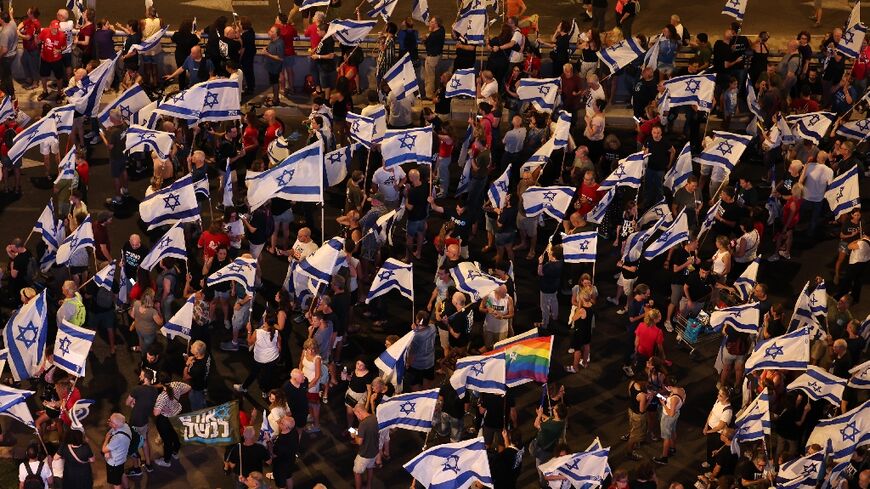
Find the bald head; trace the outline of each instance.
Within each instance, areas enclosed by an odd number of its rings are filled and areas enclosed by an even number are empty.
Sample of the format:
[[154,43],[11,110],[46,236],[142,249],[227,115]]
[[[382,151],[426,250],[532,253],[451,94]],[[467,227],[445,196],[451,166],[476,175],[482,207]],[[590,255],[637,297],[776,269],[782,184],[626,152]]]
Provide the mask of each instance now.
[[191,49],[190,54],[193,59],[198,60],[202,57],[202,48],[198,45],[194,45]]
[[138,249],[141,245],[141,237],[137,234],[132,234],[129,239],[129,243],[133,249]]

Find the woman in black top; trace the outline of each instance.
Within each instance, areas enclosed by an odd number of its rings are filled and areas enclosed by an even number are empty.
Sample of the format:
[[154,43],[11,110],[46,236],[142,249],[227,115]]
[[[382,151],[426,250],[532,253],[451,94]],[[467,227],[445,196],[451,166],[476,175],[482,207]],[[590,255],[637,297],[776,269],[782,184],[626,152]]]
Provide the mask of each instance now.
[[490,39],[488,43],[491,49],[490,54],[487,61],[486,68],[493,73],[493,77],[497,82],[502,83],[507,77],[509,66],[509,59],[508,55],[511,50],[502,50],[500,46],[504,45],[510,42],[513,34],[513,30],[510,25],[504,24],[499,35]]
[[349,80],[343,76],[337,78],[335,89],[329,96],[329,103],[333,112],[333,133],[336,144],[343,145],[346,143],[348,130],[346,118],[347,113],[353,111],[353,103]]
[[58,450],[54,457],[55,460],[61,459],[64,461],[63,486],[66,489],[92,489],[94,483],[93,478],[93,474],[91,465],[95,459],[94,454],[89,444],[85,442],[83,432],[74,429],[67,431],[65,442]]
[[769,55],[769,49],[766,43],[769,38],[769,34],[765,31],[761,31],[753,44],[749,70],[749,78],[753,83],[758,81],[761,74],[766,73]]
[[454,37],[457,41],[455,47],[455,55],[453,67],[453,70],[473,68],[476,62],[476,46],[469,44],[465,36],[458,36],[454,31]]
[[550,56],[552,60],[552,76],[560,76],[562,72],[562,68],[570,59],[570,36],[571,22],[563,19],[558,25],[554,33],[551,38],[551,43],[541,42],[541,44],[551,48]]
[[348,381],[348,387],[345,397],[345,402],[348,427],[352,427],[356,418],[353,411],[354,408],[361,403],[365,403],[371,393],[371,385],[375,375],[368,366],[364,359],[360,358],[356,360],[353,372],[342,372],[342,380]]
[[222,76],[227,76],[225,68],[223,64],[223,58],[221,54],[220,44],[223,39],[223,34],[228,20],[226,16],[219,16],[212,25],[208,26],[204,31],[207,37],[205,57],[212,61],[212,63],[215,75]]
[[637,0],[629,0],[623,5],[621,14],[617,12],[617,25],[622,31],[623,37],[627,39],[632,37],[632,25],[635,19],[637,12]]
[[244,16],[239,18],[242,30],[240,36],[241,48],[240,63],[244,81],[244,94],[253,94],[256,84],[255,80],[254,59],[256,54],[255,33],[251,21],[249,17]]
[[[182,66],[189,55],[193,47],[199,44],[200,40],[198,35],[193,30],[192,23],[192,19],[184,19],[175,33],[171,37],[172,42],[176,45],[175,54],[174,53],[176,66]],[[183,90],[188,87],[188,81],[186,72],[182,71],[178,78],[179,88]]]
[[142,36],[140,28],[140,24],[138,20],[129,20],[126,26],[120,26],[128,35],[124,44],[124,54],[122,58],[125,70],[138,71],[139,65],[139,54],[137,50],[131,50],[132,46],[136,44],[141,44],[142,40]]

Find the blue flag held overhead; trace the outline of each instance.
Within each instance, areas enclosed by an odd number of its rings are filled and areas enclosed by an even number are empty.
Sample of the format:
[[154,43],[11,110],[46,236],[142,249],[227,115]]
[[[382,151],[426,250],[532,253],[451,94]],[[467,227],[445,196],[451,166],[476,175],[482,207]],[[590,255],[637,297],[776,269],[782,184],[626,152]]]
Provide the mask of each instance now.
[[56,263],[59,265],[65,265],[75,253],[86,248],[95,248],[91,217],[89,214],[70,235],[66,237],[59,247],[56,254]]
[[375,275],[373,279],[365,302],[368,303],[373,299],[387,293],[392,290],[398,290],[401,295],[409,300],[413,301],[413,264],[402,262],[394,258],[388,258]]
[[462,5],[458,12],[457,19],[452,27],[452,32],[456,33],[459,38],[463,40],[465,44],[477,46],[481,46],[485,44],[485,38],[487,25],[486,18],[486,6],[483,0],[469,0]]
[[375,122],[374,118],[367,117],[349,112],[346,118],[349,129],[349,133],[352,140],[363,145],[367,148],[371,148],[373,144],[377,142],[375,134],[376,130]]
[[595,263],[597,252],[598,232],[594,230],[592,231],[582,232],[568,235],[562,234],[562,245],[565,263]]
[[752,136],[742,135],[721,131],[713,131],[714,138],[712,143],[699,155],[699,159],[702,164],[720,167],[728,171],[732,171],[739,161],[741,156],[752,139]]
[[754,350],[745,362],[745,370],[747,374],[757,369],[806,370],[810,355],[809,329],[805,326],[797,330],[781,336],[771,338],[765,341],[759,341]]
[[836,130],[836,134],[845,138],[854,140],[861,141],[870,137],[870,118],[866,119],[862,119],[854,121],[843,122],[838,125]]
[[689,177],[693,175],[693,167],[691,149],[691,143],[687,142],[682,149],[676,159],[675,162],[665,175],[664,182],[664,186],[673,192],[675,192],[685,184]]
[[394,130],[388,130],[381,143],[381,152],[383,156],[383,168],[389,168],[406,163],[431,164],[432,160],[433,138],[433,129],[431,125],[426,127]]
[[787,390],[799,390],[808,395],[810,399],[816,401],[825,399],[836,407],[840,406],[845,388],[848,380],[836,376],[816,366],[808,365],[806,372],[798,377],[787,386]]
[[539,215],[543,212],[554,219],[560,220],[564,220],[569,206],[574,196],[576,190],[574,187],[560,186],[538,187],[534,186],[528,188],[523,195],[523,206],[526,217],[535,217]]
[[434,411],[438,400],[439,388],[396,395],[378,405],[376,411],[379,430],[399,428],[415,431],[428,432],[433,426]]
[[200,212],[191,175],[189,174],[173,182],[169,187],[158,190],[146,197],[139,205],[140,217],[150,230],[156,227],[174,224],[178,222],[195,222],[200,220]]
[[155,48],[160,43],[162,38],[166,33],[169,27],[168,25],[167,25],[141,42],[142,43],[132,44],[127,51],[127,54],[134,50],[140,53],[149,51]]
[[585,219],[589,222],[596,224],[600,224],[604,219],[606,213],[616,194],[617,187],[611,187],[605,194],[599,202],[586,214]]
[[81,327],[64,320],[59,324],[53,354],[54,362],[57,367],[67,372],[74,377],[84,377],[86,373],[86,363],[95,335],[96,331]]
[[458,290],[470,295],[476,301],[486,296],[506,282],[491,275],[484,273],[475,262],[460,262],[456,267],[450,269],[450,273]]
[[716,75],[712,74],[705,74],[703,75],[689,75],[674,77],[664,82],[669,95],[669,101],[670,107],[687,106],[697,106],[699,111],[708,112],[712,109],[714,96]]
[[724,15],[728,15],[734,17],[738,22],[742,22],[743,20],[748,2],[748,0],[726,0],[726,2],[721,13]]
[[761,312],[756,301],[752,303],[722,308],[714,311],[710,314],[709,326],[715,330],[721,332],[726,325],[739,332],[757,335],[761,317]]
[[323,202],[324,165],[323,160],[323,146],[318,140],[311,144],[297,151],[282,161],[279,165],[262,172],[247,172],[246,180],[248,188],[247,196],[249,207],[253,210],[257,209],[271,199],[276,197],[297,202]]
[[403,335],[400,339],[393,343],[375,360],[375,364],[381,372],[381,376],[387,382],[395,386],[400,393],[406,368],[405,359],[406,354],[415,334],[413,330]]
[[661,235],[649,245],[649,246],[643,253],[644,258],[650,260],[665,252],[680,243],[689,239],[689,233],[686,213],[684,208],[669,226],[665,228]]
[[512,168],[512,164],[509,164],[505,170],[489,187],[487,192],[487,196],[494,209],[503,209],[507,202],[510,191],[510,176]]
[[338,40],[340,44],[347,46],[358,46],[366,37],[377,23],[377,20],[363,20],[341,19],[337,19],[330,22],[326,33],[323,39],[333,36]]
[[530,78],[524,78],[519,80],[516,90],[519,100],[529,102],[539,111],[544,112],[552,112],[555,106],[556,100],[560,92],[561,78],[534,79]]
[[505,376],[505,356],[504,351],[493,355],[475,356],[467,356],[458,360],[454,372],[450,378],[450,383],[460,398],[464,395],[466,390],[500,395],[504,395],[506,391]]
[[847,412],[832,418],[819,421],[811,433],[806,445],[816,444],[829,448],[828,454],[836,465],[831,471],[832,476],[839,473],[848,466],[851,458],[857,448],[870,442],[870,400],[869,400]]
[[831,112],[814,112],[805,114],[791,115],[786,117],[787,122],[791,128],[791,132],[795,137],[805,139],[817,145],[826,135],[829,131],[831,125],[836,118],[836,114]]
[[474,68],[469,68],[465,69],[456,69],[446,86],[444,96],[450,98],[461,96],[475,98],[476,94],[475,72]]
[[384,73],[383,79],[388,85],[393,92],[396,92],[396,98],[400,100],[409,95],[416,96],[419,92],[419,84],[417,78],[415,69],[408,53],[405,53],[388,71]]
[[187,252],[185,243],[184,230],[176,222],[152,248],[146,256],[142,260],[140,264],[141,268],[150,271],[165,258],[176,258],[182,260],[187,261]]
[[5,415],[21,422],[26,426],[32,429],[36,428],[32,415],[27,405],[27,399],[35,393],[34,391],[23,390],[4,385],[0,385],[0,415]]
[[771,435],[771,429],[770,397],[766,386],[762,392],[739,412],[735,415],[734,430],[735,430],[731,445],[731,451],[736,454],[740,454],[740,444],[764,439],[765,435]]
[[206,285],[209,286],[230,281],[238,283],[244,287],[248,295],[252,295],[254,288],[257,264],[256,260],[249,257],[243,256],[235,259],[229,264],[210,275],[206,279]]
[[47,314],[46,291],[45,290],[14,312],[8,321],[3,332],[4,343],[7,350],[8,364],[16,381],[20,381],[31,378],[38,370],[44,358],[44,353],[47,335]]
[[738,278],[734,281],[733,286],[739,298],[744,301],[748,301],[752,294],[757,283],[757,277],[761,260],[757,259],[750,264]]
[[486,447],[482,437],[453,443],[447,443],[434,446],[424,451],[403,466],[417,482],[430,489],[465,489],[470,487],[474,482],[478,481],[487,487],[492,487],[492,479]]
[[847,385],[850,387],[858,389],[870,389],[870,360],[865,362],[852,368],[849,372],[851,375]]
[[99,122],[105,127],[109,127],[113,125],[110,119],[110,112],[114,109],[118,109],[121,117],[126,124],[139,124],[138,114],[144,107],[152,102],[140,84],[136,84],[124,91],[114,100],[107,104],[99,114],[98,117]]
[[611,74],[615,73],[641,56],[644,55],[644,51],[635,38],[630,37],[598,51],[597,55],[600,60],[609,67]]
[[192,293],[185,302],[183,306],[170,319],[165,322],[160,331],[163,335],[170,339],[177,337],[190,341],[191,337],[191,330],[192,326],[196,294]]
[[125,142],[125,148],[126,152],[131,153],[147,152],[152,150],[156,152],[159,157],[164,160],[169,158],[176,135],[172,133],[154,130],[142,126],[132,125],[124,132]]
[[834,216],[838,218],[856,208],[860,208],[859,175],[858,165],[854,165],[851,169],[835,178],[828,184],[828,188],[825,193],[825,197]]
[[640,187],[643,176],[648,159],[648,155],[643,152],[636,152],[620,160],[616,169],[600,183],[599,190],[603,191],[614,187],[623,186],[636,189]]

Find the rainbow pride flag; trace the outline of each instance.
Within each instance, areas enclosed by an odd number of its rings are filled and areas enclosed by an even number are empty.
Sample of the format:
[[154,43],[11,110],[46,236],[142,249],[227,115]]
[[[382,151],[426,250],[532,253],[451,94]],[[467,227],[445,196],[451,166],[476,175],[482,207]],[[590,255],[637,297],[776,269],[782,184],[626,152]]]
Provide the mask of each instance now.
[[541,383],[547,383],[553,342],[553,336],[538,336],[537,328],[501,341],[495,344],[493,350],[486,355],[505,352],[506,366],[505,382],[508,387],[513,387],[534,381]]

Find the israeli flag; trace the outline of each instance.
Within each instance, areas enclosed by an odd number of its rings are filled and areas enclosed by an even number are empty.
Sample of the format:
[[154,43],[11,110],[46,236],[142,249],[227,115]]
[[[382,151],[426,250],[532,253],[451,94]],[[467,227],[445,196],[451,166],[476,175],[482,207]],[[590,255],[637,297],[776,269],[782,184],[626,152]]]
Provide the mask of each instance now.
[[169,159],[172,148],[175,138],[175,134],[171,133],[149,129],[143,126],[135,125],[131,125],[125,132],[125,146],[126,152],[131,153],[147,152],[151,150],[155,151],[160,159],[164,160]]
[[215,79],[201,82],[175,94],[165,97],[158,104],[154,112],[165,116],[176,117],[190,121],[194,120],[198,122],[236,120],[241,116],[239,87],[237,80],[221,79]]
[[78,174],[76,168],[76,164],[77,150],[75,146],[73,146],[58,164],[58,175],[54,182],[55,185],[59,184],[62,180],[67,180],[78,181]]
[[160,114],[156,111],[160,101],[155,100],[148,104],[138,111],[136,119],[137,123],[147,128],[152,129],[156,128],[156,127]]
[[734,281],[733,285],[738,296],[743,301],[748,301],[757,282],[757,276],[761,260],[757,259],[752,262],[740,276]]
[[552,458],[547,462],[539,466],[539,470],[546,476],[552,475],[563,476],[570,482],[571,486],[576,488],[593,489],[600,486],[611,470],[608,463],[609,447],[601,449],[580,452]]
[[145,257],[140,264],[140,268],[150,271],[165,258],[175,258],[186,261],[188,252],[187,253],[185,242],[184,230],[176,223],[165,233],[163,237],[159,240]]
[[392,290],[398,290],[401,295],[409,300],[413,301],[413,265],[409,263],[405,263],[393,258],[388,258],[375,275],[371,285],[365,302],[368,304],[371,300],[387,293]]
[[351,162],[353,153],[363,145],[357,143],[341,147],[325,155],[324,160],[324,169],[327,185],[331,187],[340,184],[348,176],[348,168]]
[[46,292],[44,289],[40,294],[14,312],[8,321],[3,332],[4,343],[7,349],[8,364],[16,381],[28,380],[36,373],[43,361],[47,334],[47,315]]
[[330,0],[303,0],[300,6],[300,10],[305,10],[313,7],[326,6],[328,7],[330,4]]
[[419,163],[431,165],[433,142],[433,129],[430,125],[425,127],[396,130],[388,130],[384,138],[381,142],[381,150],[384,168],[388,169],[406,163]]
[[750,111],[756,119],[751,123],[751,127],[755,127],[756,122],[764,119],[760,106],[757,100],[757,96],[754,88],[748,77],[746,81],[747,104]]
[[659,41],[661,40],[661,33],[648,40],[648,44],[649,48],[644,55],[644,59],[642,65],[643,68],[652,68],[653,70],[657,69],[660,49]]
[[268,410],[263,408],[261,425],[257,442],[264,446],[265,446],[267,442],[271,441],[274,435],[274,431],[271,426],[268,419]]
[[856,208],[860,208],[860,202],[858,166],[856,165],[845,173],[833,179],[828,185],[828,189],[825,193],[825,197],[835,217],[838,218]]
[[[383,18],[384,22],[388,22],[399,0],[374,0],[373,9],[367,12],[366,16],[375,17],[379,15]],[[310,0],[313,1],[325,1],[328,6],[330,0]]]
[[[780,144],[793,144],[797,142],[797,137],[792,131],[784,117],[781,116],[777,118],[776,126],[771,130],[778,133],[778,139],[780,140]],[[775,140],[772,133],[770,138]]]
[[333,271],[340,255],[344,255],[344,239],[340,237],[334,237],[325,243],[314,253],[310,255],[300,262],[297,272],[307,276],[313,280],[320,283],[328,283],[332,280]]
[[155,48],[160,43],[162,38],[166,33],[169,27],[168,25],[150,36],[141,43],[131,45],[126,54],[128,54],[134,50],[138,52],[138,53],[147,52]]
[[562,233],[562,244],[564,255],[564,262],[569,263],[594,263],[596,259],[597,251],[598,232],[594,230],[592,231],[584,232],[568,235]]
[[717,331],[721,332],[726,325],[737,331],[754,335],[757,334],[761,318],[761,313],[758,307],[758,301],[753,303],[728,307],[716,310],[711,313],[709,323],[710,327]]
[[529,159],[521,168],[520,173],[521,175],[527,172],[533,172],[538,167],[544,165],[549,161],[552,154],[556,148],[556,138],[554,133],[554,137],[545,142]]
[[488,295],[506,282],[481,271],[479,265],[473,262],[462,262],[450,270],[450,273],[458,290],[470,295],[477,301]]
[[739,161],[748,144],[752,141],[752,136],[741,135],[722,131],[713,131],[714,139],[711,145],[704,150],[698,157],[699,161],[703,164],[721,168],[730,172]]
[[50,249],[57,250],[60,244],[58,239],[60,235],[59,223],[55,216],[55,212],[53,199],[50,199],[47,205],[40,215],[33,228],[33,232],[41,234],[43,240]]
[[27,405],[27,399],[36,392],[23,390],[4,385],[0,385],[0,415],[8,416],[21,422],[31,429],[35,429],[36,427],[32,416]]
[[460,398],[464,395],[466,390],[501,395],[506,394],[505,375],[505,355],[503,351],[496,354],[480,356],[467,356],[458,360],[454,371],[450,378],[450,383]]
[[375,226],[370,230],[376,237],[379,244],[388,243],[392,246],[392,229],[396,221],[400,219],[400,215],[399,210],[392,210],[379,217],[376,221]]
[[196,295],[194,292],[187,299],[182,307],[161,327],[160,332],[165,336],[170,339],[178,337],[188,341],[191,339],[191,330],[193,322],[193,318]]
[[670,208],[663,197],[658,203],[650,208],[642,215],[638,221],[638,227],[641,228],[645,227],[648,223],[653,223],[661,219],[664,219],[664,224],[668,224],[674,219]]
[[57,251],[56,260],[57,265],[63,265],[67,263],[71,256],[81,249],[86,248],[94,248],[94,241],[91,216],[89,214],[79,225],[60,245]]
[[234,188],[232,178],[232,172],[230,160],[228,157],[222,183],[222,205],[226,208],[234,205],[233,197],[234,193]]
[[716,222],[715,219],[716,216],[722,213],[721,199],[717,199],[716,203],[709,208],[701,225],[698,235],[699,238],[712,228],[713,224]]
[[346,118],[349,128],[349,132],[352,140],[363,145],[367,148],[371,148],[373,144],[377,142],[375,136],[375,122],[374,118],[367,117],[350,112],[348,112]]
[[689,177],[693,175],[693,168],[690,142],[687,142],[680,152],[674,164],[667,172],[664,179],[663,185],[674,193],[685,184]]
[[279,136],[272,141],[267,148],[266,155],[268,158],[268,167],[270,168],[278,165],[291,154],[290,148],[291,142],[285,137]]
[[75,107],[71,104],[51,109],[46,115],[36,121],[14,137],[12,146],[8,151],[7,156],[13,163],[18,161],[28,149],[45,141],[57,141],[60,134],[67,134],[71,132]]
[[792,316],[789,327],[790,330],[799,328],[803,323],[811,323],[815,320],[814,316],[817,310],[821,314],[826,314],[827,306],[826,289],[822,281],[820,293],[816,293],[816,286],[808,281],[796,299]]
[[16,117],[17,112],[10,97],[7,94],[0,102],[0,122],[4,122],[9,119]]
[[687,106],[697,106],[700,111],[704,112],[708,112],[712,109],[714,96],[716,75],[712,74],[705,74],[701,75],[688,75],[675,77],[663,82],[669,94],[669,99],[670,107]]
[[[829,454],[836,464],[848,463],[856,448],[870,442],[870,399],[855,408],[841,415],[832,418],[819,421],[808,438],[807,445],[818,444],[824,447],[828,447]],[[835,471],[843,469],[840,467],[835,467]]]
[[458,96],[462,96],[472,98],[476,98],[476,92],[475,71],[473,67],[466,69],[457,69],[451,77],[446,87],[444,97],[451,98]]
[[781,336],[758,342],[754,350],[747,359],[745,365],[745,370],[747,374],[757,369],[806,370],[809,360],[810,351],[809,336],[809,329],[804,326],[797,330]]
[[528,78],[524,78],[518,82],[516,90],[519,99],[523,101],[530,102],[539,112],[552,112],[555,106],[556,101],[560,92],[561,78],[534,79]]
[[99,287],[111,291],[114,283],[117,264],[113,260],[94,275],[93,282]]
[[469,125],[466,130],[465,136],[461,146],[457,162],[458,166],[464,168],[460,176],[455,194],[458,196],[466,192],[467,192],[470,181],[471,159],[469,156],[469,151],[473,138],[473,132],[471,126]]
[[323,202],[323,146],[318,140],[311,144],[297,151],[285,159],[277,166],[263,172],[248,172],[246,178],[248,188],[247,197],[249,205],[252,210],[259,208],[269,200],[276,197],[298,202]]
[[611,73],[615,73],[641,56],[644,55],[644,51],[637,42],[635,38],[631,37],[615,44],[609,47],[598,51],[598,56],[601,61],[609,67]]
[[836,134],[845,138],[860,141],[862,141],[870,136],[870,118],[855,121],[843,122],[839,124],[836,130]]
[[383,76],[383,81],[386,81],[392,92],[395,92],[397,100],[401,100],[408,95],[411,94],[416,96],[419,92],[419,85],[414,67],[409,54],[405,53]]
[[120,52],[111,60],[107,59],[102,61],[99,66],[86,75],[80,82],[68,88],[64,91],[68,102],[74,105],[78,113],[88,116],[97,116],[99,109],[99,102],[106,88],[111,84],[114,77],[116,63],[120,56]]
[[554,219],[563,220],[570,204],[574,197],[575,191],[575,187],[559,186],[540,187],[534,186],[528,188],[523,194],[523,201],[524,211],[527,217],[535,217],[539,215],[543,212]]
[[405,370],[405,356],[415,334],[413,330],[408,332],[383,352],[374,362],[382,374],[382,378],[387,382],[395,385],[400,392],[403,381]]
[[493,485],[486,447],[482,437],[459,442],[436,445],[422,452],[404,465],[405,470],[424,487],[432,489],[465,489],[470,487],[477,481],[488,487]]
[[196,197],[191,175],[189,173],[168,187],[159,190],[146,197],[139,205],[139,212],[141,218],[149,230],[160,226],[174,224],[178,222],[194,222],[200,220],[200,210]]
[[428,0],[413,0],[413,6],[411,16],[412,18],[421,22],[425,24],[429,22],[430,13],[428,5]]
[[728,15],[734,17],[738,22],[742,22],[744,17],[746,8],[749,0],[726,0],[726,2],[721,13],[724,15]]
[[599,202],[586,214],[585,219],[587,221],[595,224],[599,224],[603,221],[607,211],[615,196],[616,192],[616,187],[611,187],[605,194]]
[[75,377],[84,377],[86,373],[86,363],[96,332],[73,324],[64,319],[58,327],[53,356],[55,365]]
[[126,90],[104,108],[98,115],[98,119],[102,126],[109,127],[113,125],[110,119],[110,112],[115,109],[118,109],[123,120],[128,124],[135,124],[139,123],[139,112],[152,102],[140,84],[136,84]]
[[401,428],[409,430],[427,432],[432,428],[435,408],[438,400],[439,388],[426,390],[397,395],[379,404],[376,410],[379,431],[394,428]]
[[787,487],[803,487],[807,489],[814,488],[822,470],[825,457],[825,451],[820,451],[812,454],[797,458],[781,465],[774,481],[776,488]]
[[252,295],[254,289],[257,261],[252,258],[243,256],[235,259],[229,264],[210,275],[206,279],[206,286],[212,286],[220,283],[229,282],[235,282],[244,287],[248,295]]
[[770,400],[768,390],[769,389],[765,388],[762,392],[739,412],[736,416],[734,426],[735,431],[732,441],[731,447],[732,453],[740,454],[739,444],[764,439],[764,435],[770,435],[771,428]]
[[641,151],[630,155],[619,161],[617,168],[606,178],[599,184],[599,190],[606,190],[620,186],[624,186],[636,189],[640,187],[646,165],[648,159],[648,155]]
[[553,131],[553,149],[565,148],[572,139],[570,132],[572,120],[572,115],[568,112],[560,109],[555,127]]
[[488,198],[494,208],[499,209],[503,209],[508,200],[508,195],[510,192],[510,174],[513,165],[511,164],[506,169],[490,186],[487,193]]
[[687,218],[684,209],[680,213],[668,227],[664,229],[661,235],[654,241],[650,245],[643,253],[644,258],[650,260],[656,257],[689,238]]
[[841,404],[843,393],[847,384],[848,380],[836,376],[816,366],[808,365],[806,372],[787,385],[787,390],[800,390],[807,394],[811,399],[816,401],[824,399],[838,408]]
[[665,225],[666,217],[659,218],[650,228],[633,233],[628,236],[622,257],[623,261],[636,262],[642,257],[643,248],[650,237],[658,231],[661,227]]
[[806,114],[792,115],[785,118],[788,124],[792,128],[792,132],[795,137],[807,140],[817,144],[823,139],[828,132],[831,125],[836,118],[836,114],[829,112],[815,112]]
[[72,429],[84,432],[82,421],[85,418],[90,414],[90,408],[96,401],[89,399],[80,399],[75,402],[70,410],[69,415],[71,422],[71,427]]
[[366,37],[377,23],[377,20],[363,20],[341,19],[337,19],[330,22],[326,33],[323,38],[324,39],[334,36],[338,40],[340,44],[347,46],[357,46],[364,41]]
[[481,46],[485,44],[485,33],[487,25],[486,18],[486,6],[482,0],[471,0],[464,4],[460,9],[456,20],[452,27],[452,31],[457,38],[464,39],[465,44],[477,46]]
[[863,40],[867,31],[867,27],[863,24],[859,23],[846,30],[843,34],[840,42],[836,44],[836,49],[845,56],[853,59],[858,58],[862,45]]
[[861,24],[860,12],[861,8],[860,1],[857,1],[851,10],[850,15],[844,27],[844,30],[847,30],[857,25]]
[[870,360],[865,362],[852,368],[849,372],[851,375],[847,385],[850,387],[858,389],[870,389]]

